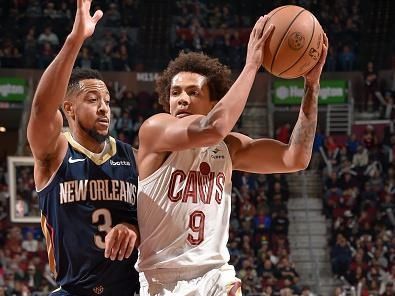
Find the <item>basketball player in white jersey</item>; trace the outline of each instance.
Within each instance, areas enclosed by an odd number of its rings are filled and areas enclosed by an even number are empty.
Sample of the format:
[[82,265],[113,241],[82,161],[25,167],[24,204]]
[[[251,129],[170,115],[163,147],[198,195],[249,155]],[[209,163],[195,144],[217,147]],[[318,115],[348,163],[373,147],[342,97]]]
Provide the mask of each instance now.
[[164,113],[155,115],[144,122],[140,129],[139,136],[140,145],[138,155],[139,178],[138,199],[138,216],[141,238],[137,266],[140,273],[140,295],[241,295],[241,282],[235,276],[234,267],[227,264],[229,257],[227,247],[229,220],[231,205],[231,181],[232,169],[262,174],[294,172],[305,169],[309,165],[317,120],[317,104],[319,89],[319,80],[326,57],[328,42],[325,35],[323,50],[319,62],[305,77],[305,93],[298,118],[290,142],[286,144],[270,139],[253,139],[231,131],[242,112],[257,72],[262,63],[264,44],[274,27],[263,30],[267,20],[266,16],[260,18],[253,28],[248,45],[246,63],[239,77],[230,88],[230,71],[216,60],[199,53],[182,53],[170,63],[157,82],[159,101],[170,114]]

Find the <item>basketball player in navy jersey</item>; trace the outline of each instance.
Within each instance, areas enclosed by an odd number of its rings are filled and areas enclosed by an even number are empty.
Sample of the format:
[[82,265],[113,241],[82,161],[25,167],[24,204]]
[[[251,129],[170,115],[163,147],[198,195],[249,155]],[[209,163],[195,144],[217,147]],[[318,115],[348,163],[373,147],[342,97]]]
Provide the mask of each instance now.
[[[98,71],[79,69],[71,71],[78,53],[85,39],[92,35],[96,25],[103,13],[97,10],[92,18],[90,14],[91,1],[79,0],[73,28],[58,55],[45,71],[38,85],[33,101],[28,128],[28,138],[35,162],[34,175],[42,216],[42,227],[46,240],[50,267],[60,287],[51,295],[71,295],[86,296],[91,295],[132,296],[138,288],[138,278],[133,266],[136,258],[136,253],[131,254],[138,239],[136,209],[137,179],[137,170],[131,146],[109,137],[110,109],[109,105],[110,97],[108,89]],[[70,132],[62,133],[63,119],[59,109],[60,105],[70,126]]]
[[141,295],[241,295],[240,280],[236,278],[234,268],[228,264],[229,254],[227,248],[231,195],[231,181],[232,169],[262,174],[294,172],[305,169],[309,165],[317,120],[317,105],[320,75],[326,58],[328,42],[326,36],[322,36],[324,44],[319,62],[305,77],[305,92],[298,119],[288,145],[271,139],[252,139],[245,135],[231,131],[242,112],[257,72],[262,63],[264,44],[273,28],[263,31],[267,20],[266,15],[257,21],[250,36],[245,66],[235,83],[230,87],[230,71],[216,60],[200,53],[182,53],[170,64],[156,83],[160,102],[170,114],[164,113],[155,115],[144,122],[139,132],[138,164],[139,168],[138,213],[141,239],[137,267],[140,272]]

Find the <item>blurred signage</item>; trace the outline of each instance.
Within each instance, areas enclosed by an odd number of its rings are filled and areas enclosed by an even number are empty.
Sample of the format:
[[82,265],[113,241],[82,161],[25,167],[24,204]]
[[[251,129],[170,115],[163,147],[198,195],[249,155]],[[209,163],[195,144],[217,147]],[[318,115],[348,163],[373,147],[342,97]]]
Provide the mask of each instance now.
[[27,82],[26,80],[22,78],[4,77],[0,77],[0,101],[12,102],[16,102],[24,101],[26,96],[27,86]]
[[153,72],[137,72],[136,75],[136,79],[137,81],[146,82],[151,82],[156,81],[159,76],[159,73]]
[[[304,93],[304,80],[278,80],[274,82],[274,86],[273,103],[276,105],[293,105],[300,104]],[[319,104],[321,105],[338,104],[347,103],[347,81],[343,80],[321,80],[320,83]]]

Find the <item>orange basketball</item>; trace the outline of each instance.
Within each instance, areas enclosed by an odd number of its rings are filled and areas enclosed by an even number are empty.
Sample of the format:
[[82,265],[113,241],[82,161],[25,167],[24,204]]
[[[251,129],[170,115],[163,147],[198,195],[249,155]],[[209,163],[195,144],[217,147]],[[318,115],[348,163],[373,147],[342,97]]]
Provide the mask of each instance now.
[[276,27],[265,44],[263,65],[266,70],[278,77],[289,79],[302,76],[314,67],[318,61],[321,54],[323,41],[323,29],[313,14],[301,7],[292,5],[288,5],[274,9],[268,14],[269,18],[265,26],[267,29],[271,23]]

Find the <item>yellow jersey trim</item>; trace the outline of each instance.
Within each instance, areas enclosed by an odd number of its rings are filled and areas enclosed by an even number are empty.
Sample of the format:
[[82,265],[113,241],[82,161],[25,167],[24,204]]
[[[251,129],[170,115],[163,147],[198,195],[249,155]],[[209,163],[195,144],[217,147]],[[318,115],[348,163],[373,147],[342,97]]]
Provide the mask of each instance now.
[[104,163],[116,154],[116,142],[114,138],[110,136],[107,143],[111,146],[108,152],[102,155],[101,154],[98,156],[81,145],[72,137],[71,133],[67,131],[63,133],[67,140],[73,148],[80,152],[84,154],[90,159],[97,165],[101,165]]

